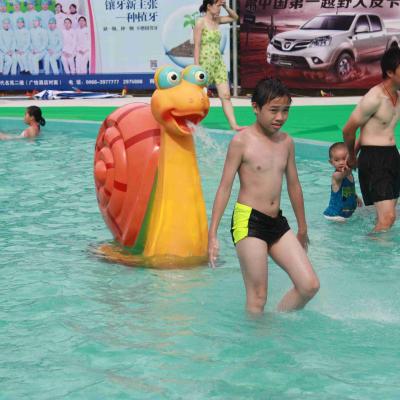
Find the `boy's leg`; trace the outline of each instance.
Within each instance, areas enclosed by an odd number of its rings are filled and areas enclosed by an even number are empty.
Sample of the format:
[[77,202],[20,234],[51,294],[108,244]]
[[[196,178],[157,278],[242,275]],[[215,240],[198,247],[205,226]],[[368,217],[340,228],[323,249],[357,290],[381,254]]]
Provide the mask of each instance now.
[[396,219],[396,210],[397,199],[391,200],[386,200],[373,203],[375,206],[377,219],[376,220],[376,224],[373,231],[376,232],[385,231],[391,228],[394,223]]
[[305,251],[301,245],[293,231],[289,229],[279,240],[270,247],[269,251],[271,256],[278,265],[286,271],[295,286],[287,292],[278,305],[278,311],[288,311],[303,308],[308,301],[316,294],[319,288],[319,281],[317,276],[314,271]]
[[267,287],[268,271],[267,267],[268,249],[267,244],[262,240],[252,237],[246,237],[238,242],[236,245],[236,249],[240,263],[246,291],[246,307],[249,312],[254,313],[261,313],[263,312],[267,297]]

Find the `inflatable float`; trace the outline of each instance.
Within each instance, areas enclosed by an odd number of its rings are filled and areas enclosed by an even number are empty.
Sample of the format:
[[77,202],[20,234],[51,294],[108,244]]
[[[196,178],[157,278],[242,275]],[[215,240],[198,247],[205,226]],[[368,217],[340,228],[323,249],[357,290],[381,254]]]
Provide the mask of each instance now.
[[99,208],[106,223],[117,242],[124,246],[123,252],[112,246],[102,246],[100,253],[109,259],[127,264],[137,264],[159,267],[194,265],[207,260],[207,219],[191,126],[196,125],[208,114],[209,100],[204,89],[207,82],[206,74],[201,67],[193,65],[187,67],[181,72],[170,66],[159,68],[154,77],[156,89],[151,98],[151,105],[136,103],[121,107],[108,116],[101,126],[96,142],[94,164],[94,177]]

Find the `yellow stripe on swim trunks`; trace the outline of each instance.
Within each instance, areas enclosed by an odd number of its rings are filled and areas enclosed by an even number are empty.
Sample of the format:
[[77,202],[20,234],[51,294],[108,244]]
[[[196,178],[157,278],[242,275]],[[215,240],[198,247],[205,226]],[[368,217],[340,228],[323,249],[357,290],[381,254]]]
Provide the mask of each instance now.
[[248,226],[249,220],[252,210],[252,208],[246,205],[237,202],[234,208],[232,226],[232,233],[235,244],[241,240],[248,236]]

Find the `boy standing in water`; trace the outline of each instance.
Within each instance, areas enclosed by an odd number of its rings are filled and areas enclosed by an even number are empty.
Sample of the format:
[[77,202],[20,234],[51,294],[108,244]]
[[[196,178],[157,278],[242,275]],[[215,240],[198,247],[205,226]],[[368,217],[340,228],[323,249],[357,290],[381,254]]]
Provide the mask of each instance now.
[[[231,232],[240,263],[246,291],[246,302],[247,310],[252,313],[262,313],[267,299],[267,282],[268,278],[267,259],[269,254],[278,265],[286,271],[294,285],[285,295],[278,306],[278,310],[287,311],[303,308],[319,289],[319,281],[306,254],[308,239],[302,191],[296,168],[293,140],[285,133],[280,130],[287,119],[291,101],[289,90],[279,80],[267,79],[258,82],[252,97],[252,105],[256,118],[255,123],[235,135],[230,143],[220,184],[215,198],[209,232],[209,258],[211,265],[215,266],[219,248],[217,237],[217,229],[229,199],[235,175],[239,173],[240,187],[238,199],[233,212]],[[298,224],[297,237],[290,228],[280,208],[283,175],[286,176],[288,192]]]
[[386,51],[381,60],[381,66],[383,82],[375,86],[364,95],[351,115],[343,129],[343,137],[349,152],[348,164],[349,168],[357,168],[357,147],[355,143],[356,132],[360,127],[360,153],[358,159],[359,182],[365,206],[374,204],[376,212],[376,222],[373,232],[387,231],[394,223],[396,219],[396,207],[400,191],[400,156],[395,141],[394,133],[395,127],[400,118],[400,102],[399,98],[400,82],[400,49],[396,47]]

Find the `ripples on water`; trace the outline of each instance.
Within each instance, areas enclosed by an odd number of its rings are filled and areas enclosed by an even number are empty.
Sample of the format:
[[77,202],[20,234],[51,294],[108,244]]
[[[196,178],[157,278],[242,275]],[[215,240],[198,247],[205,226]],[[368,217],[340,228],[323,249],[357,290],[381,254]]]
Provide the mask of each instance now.
[[[229,232],[231,213],[238,187],[236,181],[231,200],[220,226],[221,257],[220,267],[214,270],[205,267],[186,270],[155,270],[127,267],[101,261],[88,250],[92,246],[112,240],[97,208],[92,175],[93,149],[98,125],[49,123],[38,141],[1,142],[0,175],[0,265],[2,279],[0,285],[0,399],[110,398],[133,399],[300,399],[395,399],[399,392],[400,304],[399,295],[399,226],[374,240],[368,236],[374,220],[373,210],[361,209],[345,224],[331,223],[321,216],[328,202],[331,169],[326,160],[327,147],[296,144],[298,167],[304,193],[311,243],[309,255],[321,281],[321,291],[304,311],[288,314],[277,314],[273,309],[290,284],[285,274],[271,262],[269,302],[265,316],[253,319],[244,313],[244,288]],[[207,209],[210,214],[230,135],[201,131],[197,143]],[[296,223],[285,191],[281,205],[293,228]],[[0,130],[21,128],[17,122],[0,120]]]

